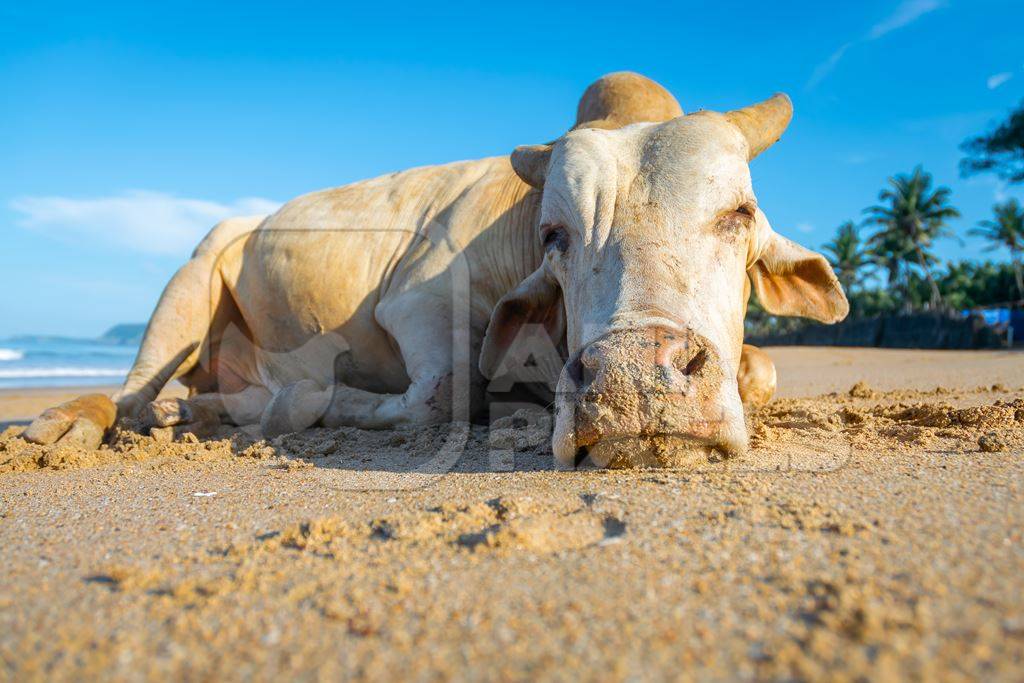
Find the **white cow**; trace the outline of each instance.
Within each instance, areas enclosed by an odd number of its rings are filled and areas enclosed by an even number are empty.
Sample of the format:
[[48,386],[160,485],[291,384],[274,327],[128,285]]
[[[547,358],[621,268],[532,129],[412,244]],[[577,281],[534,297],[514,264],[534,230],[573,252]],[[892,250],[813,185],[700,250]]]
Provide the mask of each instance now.
[[[477,410],[486,403],[488,380],[530,365],[517,350],[541,329],[568,360],[557,379],[553,449],[558,462],[571,466],[588,453],[596,463],[663,461],[667,456],[736,454],[747,444],[740,394],[755,402],[768,400],[775,385],[774,369],[764,354],[742,343],[744,313],[751,283],[766,311],[835,322],[847,314],[847,302],[825,258],[773,233],[752,189],[747,163],[780,137],[792,114],[785,95],[723,114],[707,111],[686,115],[662,87],[636,74],[620,73],[601,78],[583,94],[574,128],[552,144],[521,147],[509,156],[414,169],[296,198],[269,217],[231,219],[214,228],[164,290],[125,385],[112,398],[90,395],[43,413],[24,433],[29,441],[97,446],[117,416],[135,417],[165,433],[211,434],[220,424],[259,424],[266,436],[316,425],[375,428],[448,421],[460,400]],[[176,376],[190,389],[187,401],[155,401],[160,388]],[[467,348],[472,371],[459,376],[459,349]]]

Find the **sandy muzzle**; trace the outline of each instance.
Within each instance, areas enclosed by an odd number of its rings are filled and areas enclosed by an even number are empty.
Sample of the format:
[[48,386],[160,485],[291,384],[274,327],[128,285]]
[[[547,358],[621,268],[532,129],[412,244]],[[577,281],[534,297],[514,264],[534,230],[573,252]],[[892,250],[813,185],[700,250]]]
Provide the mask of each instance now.
[[[553,449],[557,461],[564,466],[575,466],[587,456],[598,466],[678,466],[742,454],[747,446],[747,435],[734,370],[726,366],[717,350],[708,341],[693,334],[682,345],[673,333],[660,329],[619,331],[587,347],[562,373],[557,393]],[[671,355],[664,353],[667,345],[674,345]]]

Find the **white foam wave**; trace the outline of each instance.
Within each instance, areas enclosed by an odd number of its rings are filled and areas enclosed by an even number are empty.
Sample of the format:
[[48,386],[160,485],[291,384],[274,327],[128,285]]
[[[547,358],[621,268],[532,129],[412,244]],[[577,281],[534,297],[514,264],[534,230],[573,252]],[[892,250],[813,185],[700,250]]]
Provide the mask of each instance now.
[[0,361],[14,361],[21,360],[24,356],[24,352],[18,350],[5,348],[0,348]]
[[68,377],[119,377],[127,375],[128,369],[61,367],[54,367],[50,368],[40,368],[0,369],[0,379],[22,379]]

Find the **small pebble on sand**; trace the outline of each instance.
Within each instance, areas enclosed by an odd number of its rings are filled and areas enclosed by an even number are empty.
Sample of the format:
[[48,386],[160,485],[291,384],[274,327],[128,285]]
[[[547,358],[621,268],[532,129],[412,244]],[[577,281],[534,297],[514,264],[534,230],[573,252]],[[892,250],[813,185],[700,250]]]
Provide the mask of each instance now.
[[1006,450],[1006,445],[996,432],[990,432],[978,438],[978,443],[979,447],[982,452],[1000,452]]

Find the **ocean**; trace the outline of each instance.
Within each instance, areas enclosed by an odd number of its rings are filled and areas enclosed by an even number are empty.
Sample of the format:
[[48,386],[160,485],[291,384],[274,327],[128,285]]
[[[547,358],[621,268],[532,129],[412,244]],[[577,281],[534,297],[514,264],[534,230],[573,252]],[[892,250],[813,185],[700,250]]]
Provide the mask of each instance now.
[[119,344],[96,340],[41,337],[17,337],[0,341],[0,389],[36,387],[117,385],[123,381],[138,351],[138,346],[134,344]]

